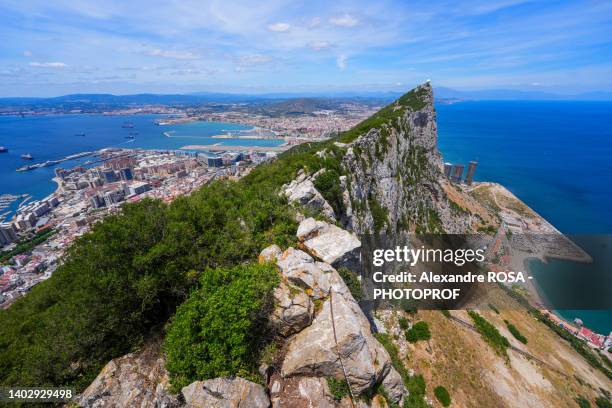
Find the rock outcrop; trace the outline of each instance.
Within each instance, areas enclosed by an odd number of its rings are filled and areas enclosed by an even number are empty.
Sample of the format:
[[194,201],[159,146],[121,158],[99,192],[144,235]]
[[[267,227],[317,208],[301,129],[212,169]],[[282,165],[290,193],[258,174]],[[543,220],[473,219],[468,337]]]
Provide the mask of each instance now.
[[326,379],[313,377],[296,377],[294,378],[275,378],[271,381],[270,390],[270,396],[272,404],[272,408],[284,408],[288,407],[295,408],[333,408],[337,406],[330,392]]
[[300,241],[303,248],[315,257],[337,268],[344,266],[351,268],[357,268],[361,243],[355,234],[349,232],[329,223],[318,221],[313,218],[308,218],[301,222],[298,228],[297,236]]
[[314,312],[314,306],[309,296],[303,291],[293,287],[288,283],[283,282],[274,290],[275,308],[271,320],[277,331],[281,336],[286,337],[300,331],[311,323]]
[[290,203],[297,203],[313,211],[320,212],[330,220],[335,221],[336,217],[332,207],[315,187],[313,181],[318,174],[308,177],[302,170],[294,181],[282,187],[282,194],[287,197]]
[[217,378],[205,381],[197,381],[185,387],[181,391],[187,407],[200,408],[268,408],[270,405],[270,401],[263,386],[244,379],[239,377],[233,378]]
[[346,209],[351,213],[345,224],[357,233],[376,233],[384,231],[391,235],[405,231],[464,233],[470,224],[466,215],[454,212],[441,186],[443,164],[437,145],[437,129],[432,86],[425,82],[376,114],[376,125],[360,134],[350,143],[342,162],[347,179],[344,183],[351,205]]
[[75,401],[78,406],[89,408],[114,407],[164,408],[170,408],[182,406],[179,398],[168,391],[168,374],[164,365],[164,360],[160,353],[160,340],[156,339],[147,344],[140,352],[128,354],[122,357],[111,360],[103,369],[97,377]]
[[[277,264],[283,278],[295,285],[319,303],[314,318],[306,327],[289,337],[283,351],[279,375],[271,380],[272,400],[280,403],[291,394],[294,400],[303,399],[305,405],[289,405],[298,407],[305,406],[328,406],[327,389],[320,380],[331,377],[348,380],[352,391],[355,395],[363,393],[378,384],[382,384],[393,402],[400,402],[407,394],[401,377],[392,366],[389,354],[371,333],[370,323],[351,294],[348,288],[334,267],[328,263],[316,261],[311,254],[320,257],[319,253],[308,245],[303,245],[306,252],[292,248],[287,249],[278,259]],[[312,219],[306,219],[299,225],[297,237],[305,243],[330,231],[335,234],[349,234],[349,240],[353,245],[342,246],[340,241],[336,245],[345,249],[336,251],[338,260],[360,246],[359,240],[353,235],[337,227]],[[319,395],[317,405],[312,405],[309,398],[303,395],[307,388]],[[278,291],[282,291],[282,283]],[[287,390],[287,395],[281,390]]]

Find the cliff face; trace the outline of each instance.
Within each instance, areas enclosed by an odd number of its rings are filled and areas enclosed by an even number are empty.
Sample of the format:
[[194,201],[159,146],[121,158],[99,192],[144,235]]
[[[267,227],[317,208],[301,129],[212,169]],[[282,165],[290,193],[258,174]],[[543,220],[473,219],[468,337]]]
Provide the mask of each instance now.
[[469,218],[452,210],[442,186],[442,159],[437,147],[437,136],[436,115],[433,103],[433,91],[430,83],[425,83],[406,94],[342,137],[349,144],[342,164],[347,173],[343,182],[348,194],[345,204],[347,209],[344,219],[345,225],[357,233],[373,233],[384,232],[391,234],[410,231],[438,233],[444,232],[451,233],[465,232],[469,225]]

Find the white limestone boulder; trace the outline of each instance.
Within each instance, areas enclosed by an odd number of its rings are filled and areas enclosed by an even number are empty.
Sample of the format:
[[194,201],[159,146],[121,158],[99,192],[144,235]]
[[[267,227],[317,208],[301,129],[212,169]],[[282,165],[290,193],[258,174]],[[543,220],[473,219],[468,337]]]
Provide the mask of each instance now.
[[196,381],[185,387],[181,391],[185,401],[186,406],[196,408],[268,408],[270,405],[270,401],[263,386],[244,379],[239,377],[227,378],[216,378],[204,381]]

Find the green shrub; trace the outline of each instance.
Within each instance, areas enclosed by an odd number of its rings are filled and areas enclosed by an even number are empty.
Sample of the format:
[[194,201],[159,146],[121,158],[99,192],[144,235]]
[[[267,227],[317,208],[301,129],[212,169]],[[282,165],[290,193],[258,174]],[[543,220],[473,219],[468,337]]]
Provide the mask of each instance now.
[[370,198],[368,201],[369,206],[373,219],[374,232],[379,233],[384,228],[388,221],[388,209],[384,207],[374,198]]
[[359,278],[359,274],[356,273],[345,267],[338,268],[339,275],[341,276],[355,300],[359,301],[363,299],[363,294],[362,289],[361,282]]
[[580,397],[576,397],[575,400],[580,408],[591,408],[591,404],[590,403],[586,398],[579,396]]
[[335,401],[339,401],[345,397],[350,396],[350,391],[348,383],[345,379],[340,380],[332,377],[329,377],[326,379],[330,390],[330,392]]
[[440,311],[446,318],[450,318],[451,316],[451,314],[449,310],[440,310]]
[[399,327],[403,330],[404,330],[408,329],[409,325],[409,324],[408,320],[404,317],[400,317],[398,320]]
[[425,395],[426,389],[426,385],[425,380],[423,376],[419,374],[410,377],[406,386],[410,394],[413,394],[421,396]]
[[411,328],[405,332],[406,339],[410,342],[414,343],[421,340],[430,340],[431,336],[428,323],[424,321],[421,321],[414,324],[412,328]]
[[375,333],[374,335],[376,338],[383,346],[389,354],[391,359],[392,365],[402,378],[405,385],[409,378],[409,374],[400,358],[399,354],[399,350],[393,342],[391,338],[388,334],[384,333]]
[[515,326],[506,320],[504,320],[508,329],[515,338],[524,344],[527,344],[527,340],[520,332]]
[[194,381],[226,376],[240,375],[248,378],[256,376],[260,350],[264,349],[269,339],[265,336],[268,329],[267,320],[273,306],[272,290],[279,284],[278,273],[272,265],[249,264],[226,268],[208,269],[202,275],[200,281],[201,287],[193,293],[178,309],[168,328],[164,346],[164,350],[167,357],[166,367],[169,372],[173,388],[177,390]]
[[450,406],[451,400],[450,394],[449,393],[447,389],[443,386],[436,386],[434,390],[434,394],[437,400],[445,407],[446,407]]
[[337,217],[339,217],[344,211],[344,206],[342,196],[342,190],[340,186],[339,173],[334,170],[327,170],[319,175],[314,182],[315,187],[332,207]]
[[499,310],[494,305],[489,303],[488,305],[491,310],[493,310],[496,314],[500,314]]
[[612,402],[607,398],[602,396],[595,399],[595,405],[599,408],[612,408]]
[[506,351],[510,344],[506,337],[502,336],[495,326],[494,326],[483,317],[474,311],[468,311],[468,313],[474,322],[476,328],[486,342],[490,344],[499,354],[507,357],[507,351]]

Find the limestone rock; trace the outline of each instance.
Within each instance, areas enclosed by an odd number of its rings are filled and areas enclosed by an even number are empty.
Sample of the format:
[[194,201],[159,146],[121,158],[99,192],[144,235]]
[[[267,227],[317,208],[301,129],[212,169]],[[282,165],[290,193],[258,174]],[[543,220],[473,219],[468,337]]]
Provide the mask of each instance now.
[[320,311],[315,318],[311,325],[290,339],[280,373],[283,377],[304,376],[330,377],[343,378],[343,370],[336,351],[331,315],[332,300],[338,347],[354,394],[362,393],[383,379],[391,368],[390,356],[371,334],[368,321],[337,272],[330,267],[328,283],[332,291],[332,299],[325,300]]
[[203,381],[197,381],[183,388],[182,393],[188,407],[199,408],[267,408],[271,405],[269,399],[263,386],[244,379],[239,377],[232,378],[219,378]]
[[342,221],[342,225],[349,227],[357,234],[386,232],[395,235],[415,230],[434,233],[465,233],[471,222],[469,216],[453,211],[441,184],[444,178],[441,156],[437,147],[437,135],[436,114],[433,102],[433,88],[426,82],[394,102],[393,110],[396,114],[381,125],[363,133],[353,141],[342,159],[342,167],[348,179],[346,183],[351,202],[360,204],[360,210],[351,209],[351,214],[338,214]]
[[383,385],[390,399],[395,403],[402,405],[402,399],[409,394],[404,385],[403,380],[399,373],[392,367],[389,372],[382,381],[382,385]]
[[332,224],[314,220],[313,218],[308,218],[301,222],[298,228],[297,236],[305,250],[315,257],[337,268],[344,266],[354,269],[358,267],[359,252],[361,247],[361,243],[357,236]]
[[262,250],[258,258],[258,263],[276,262],[278,258],[282,253],[281,248],[277,245],[273,244]]
[[320,268],[311,256],[304,252],[293,248],[288,248],[281,256],[277,263],[283,276],[287,278],[290,282],[301,288],[308,290],[313,297],[319,299],[327,296],[329,288],[329,271],[325,271]]
[[274,291],[275,307],[271,320],[279,334],[285,337],[300,331],[311,323],[314,311],[313,304],[309,297],[303,290],[292,287],[287,283],[282,282]]
[[82,394],[78,396],[75,402],[81,407],[91,408],[114,407],[167,408],[182,406],[177,397],[170,394],[168,390],[168,374],[164,366],[164,360],[160,353],[159,338],[146,345],[141,351],[128,354],[122,357],[111,360]]
[[319,211],[324,215],[331,220],[335,220],[335,216],[333,208],[331,206],[319,192],[315,187],[311,179],[309,178],[304,178],[303,172],[298,178],[294,180],[287,185],[284,185],[282,189],[282,194],[286,196],[291,203],[297,203],[302,205],[315,211]]
[[297,377],[293,378],[273,378],[270,390],[270,396],[272,403],[272,408],[334,408],[335,404],[328,387],[326,379],[322,378],[306,377]]

